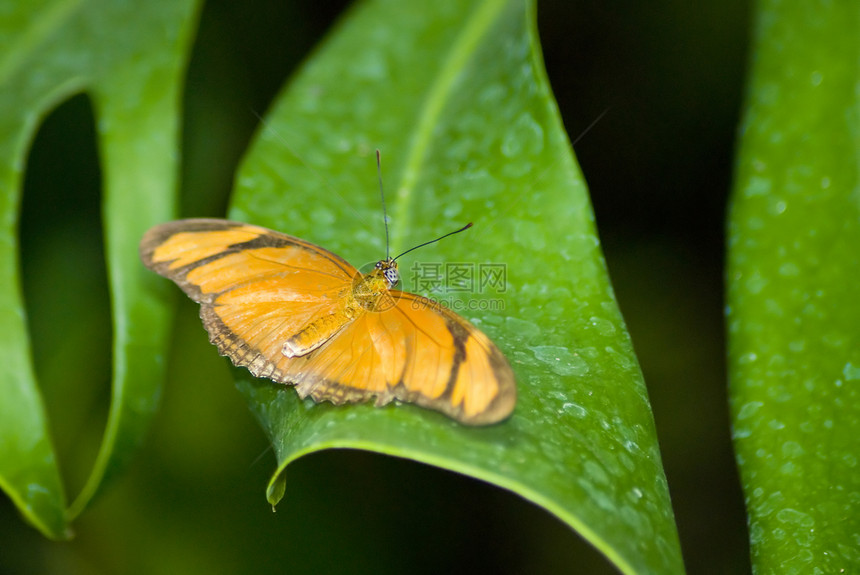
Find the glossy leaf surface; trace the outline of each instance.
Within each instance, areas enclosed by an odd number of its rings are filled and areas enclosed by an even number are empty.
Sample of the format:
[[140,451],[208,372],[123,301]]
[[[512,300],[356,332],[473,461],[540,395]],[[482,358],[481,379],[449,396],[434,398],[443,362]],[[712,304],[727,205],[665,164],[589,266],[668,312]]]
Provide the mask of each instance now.
[[474,229],[406,256],[400,261],[406,289],[427,292],[426,265],[457,264],[478,274],[480,265],[499,264],[506,274],[502,289],[474,282],[468,291],[434,294],[486,332],[505,351],[518,377],[519,401],[513,418],[486,428],[467,428],[438,414],[406,405],[376,408],[371,405],[335,406],[299,400],[294,391],[237,370],[241,390],[274,443],[279,465],[268,490],[273,505],[290,486],[288,462],[323,448],[361,448],[433,464],[500,485],[546,508],[577,530],[625,573],[683,573],[675,526],[644,383],[608,280],[586,190],[546,80],[535,30],[533,5],[519,0],[474,2],[367,2],[352,10],[276,101],[238,175],[231,218],[260,224],[312,241],[346,258],[359,268],[385,256],[385,240],[377,185],[374,149],[380,148],[390,217],[393,254],[473,220]]
[[733,435],[749,516],[753,568],[755,573],[849,573],[860,567],[860,473],[857,466],[860,453],[860,296],[860,108],[860,8],[854,1],[815,5],[764,0],[759,2],[750,82],[729,225],[728,322]]

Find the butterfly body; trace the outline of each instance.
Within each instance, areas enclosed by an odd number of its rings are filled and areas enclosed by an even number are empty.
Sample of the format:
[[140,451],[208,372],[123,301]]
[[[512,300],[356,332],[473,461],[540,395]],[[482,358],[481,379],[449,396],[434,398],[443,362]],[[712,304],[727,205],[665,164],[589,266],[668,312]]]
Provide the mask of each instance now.
[[399,281],[396,261],[388,257],[364,275],[338,256],[304,240],[248,224],[212,219],[191,219],[166,223],[150,229],[141,241],[141,257],[146,266],[178,284],[201,308],[200,315],[214,345],[236,365],[247,367],[252,374],[295,386],[300,396],[339,404],[376,398],[377,406],[400,400],[437,410],[465,424],[491,424],[508,416],[517,401],[513,373],[503,354],[489,339],[466,320],[431,299],[393,289]]
[[369,275],[357,273],[351,289],[341,291],[337,296],[342,302],[342,309],[315,319],[286,341],[282,353],[288,357],[295,357],[307,354],[321,346],[361,313],[383,311],[390,299],[389,291],[397,281],[392,284],[390,275],[385,275],[391,263],[396,274],[396,262],[380,261]]

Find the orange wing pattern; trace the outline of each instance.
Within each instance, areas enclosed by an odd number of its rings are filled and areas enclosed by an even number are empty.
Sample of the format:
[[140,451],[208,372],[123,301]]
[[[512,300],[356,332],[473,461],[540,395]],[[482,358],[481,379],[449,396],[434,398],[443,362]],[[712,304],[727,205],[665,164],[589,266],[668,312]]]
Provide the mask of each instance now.
[[[364,401],[375,395],[377,406],[397,399],[437,410],[463,423],[475,425],[494,423],[508,416],[514,408],[516,393],[513,372],[500,350],[482,333],[463,318],[427,298],[395,290],[389,292],[396,304],[383,312],[345,308],[358,270],[337,255],[297,238],[256,226],[214,219],[193,219],[166,223],[149,230],[141,242],[141,257],[146,266],[178,284],[201,308],[201,317],[213,343],[238,366],[246,366],[255,376],[295,385],[300,396],[337,404]],[[300,332],[318,337],[307,353],[293,354],[285,344]]]

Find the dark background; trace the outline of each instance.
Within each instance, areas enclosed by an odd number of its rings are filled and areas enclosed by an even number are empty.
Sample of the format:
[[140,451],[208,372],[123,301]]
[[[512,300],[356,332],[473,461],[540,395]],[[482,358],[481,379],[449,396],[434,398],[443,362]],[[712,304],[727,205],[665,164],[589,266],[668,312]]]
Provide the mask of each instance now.
[[[745,1],[660,2],[545,0],[538,5],[541,42],[552,87],[589,187],[610,273],[648,384],[688,573],[749,573],[746,523],[730,444],[722,315],[723,231],[750,29],[750,8]],[[21,522],[7,498],[0,498],[0,573],[382,573],[613,573],[604,560],[556,518],[508,493],[438,469],[367,453],[329,451],[304,458],[290,467],[286,497],[274,515],[265,502],[264,487],[275,462],[265,439],[231,382],[226,363],[209,347],[191,303],[180,302],[174,353],[162,406],[145,447],[128,473],[75,524],[77,538],[71,543],[49,543]],[[36,364],[70,492],[76,493],[87,474],[102,434],[109,393],[111,327],[100,231],[100,178],[90,102],[81,95],[61,106],[43,124],[29,157],[21,226],[24,284]],[[205,5],[188,73],[183,148],[183,216],[224,216],[235,167],[276,92],[346,7],[346,2],[211,0]]]

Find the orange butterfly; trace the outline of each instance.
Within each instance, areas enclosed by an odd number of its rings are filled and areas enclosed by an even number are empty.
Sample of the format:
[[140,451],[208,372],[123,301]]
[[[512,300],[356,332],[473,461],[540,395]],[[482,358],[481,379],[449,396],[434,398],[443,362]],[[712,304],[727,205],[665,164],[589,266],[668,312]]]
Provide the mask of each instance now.
[[396,258],[381,259],[370,273],[364,275],[339,256],[304,240],[260,227],[218,219],[186,219],[158,225],[146,232],[140,244],[141,259],[148,268],[173,281],[201,306],[200,315],[214,345],[237,366],[246,366],[253,375],[296,386],[299,396],[338,404],[364,401],[375,395],[378,407],[396,399],[437,410],[467,425],[494,424],[510,415],[516,402],[514,375],[503,353],[480,331],[463,318],[429,298],[392,289],[399,281]]

